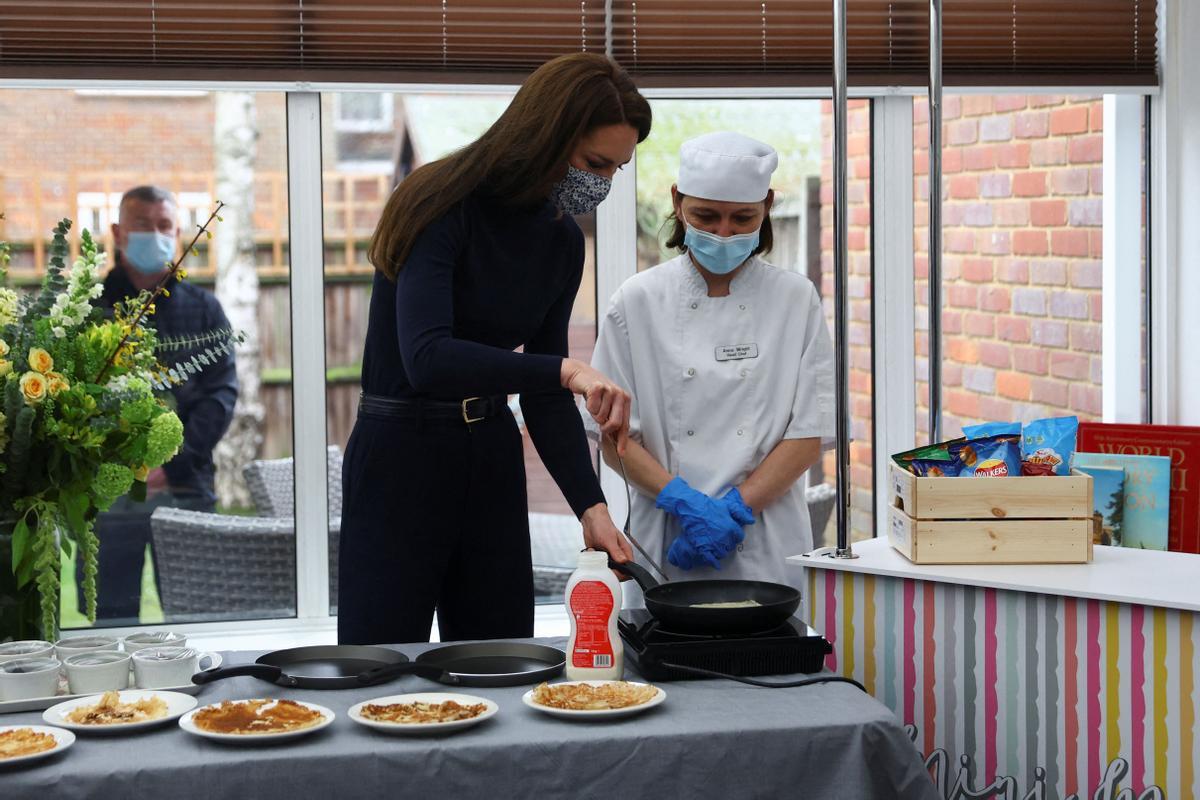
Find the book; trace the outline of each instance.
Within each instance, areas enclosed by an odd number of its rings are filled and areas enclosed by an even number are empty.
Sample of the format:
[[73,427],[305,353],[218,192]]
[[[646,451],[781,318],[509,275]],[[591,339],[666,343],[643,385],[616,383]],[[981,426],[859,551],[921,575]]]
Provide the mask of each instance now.
[[1167,456],[1171,457],[1170,516],[1167,549],[1178,552],[1200,553],[1200,427],[1081,422],[1079,426],[1077,450],[1087,452]]
[[1072,460],[1072,468],[1103,467],[1124,468],[1124,483],[1121,534],[1122,546],[1158,550],[1167,550],[1171,458],[1163,456],[1111,454],[1076,452]]
[[1092,466],[1079,466],[1077,470],[1091,476],[1093,480],[1093,516],[1100,521],[1100,534],[1095,544],[1122,546],[1121,529],[1123,520],[1125,468]]

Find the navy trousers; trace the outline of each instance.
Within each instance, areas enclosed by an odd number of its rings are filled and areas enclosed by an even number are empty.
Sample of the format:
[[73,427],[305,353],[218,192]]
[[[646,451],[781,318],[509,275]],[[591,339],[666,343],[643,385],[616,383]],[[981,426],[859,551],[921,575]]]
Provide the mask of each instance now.
[[442,641],[532,637],[534,598],[522,438],[512,414],[505,408],[498,414],[467,426],[462,420],[377,417],[360,412],[348,445],[343,467],[343,510],[339,556],[338,641],[344,644],[428,642],[435,611]]

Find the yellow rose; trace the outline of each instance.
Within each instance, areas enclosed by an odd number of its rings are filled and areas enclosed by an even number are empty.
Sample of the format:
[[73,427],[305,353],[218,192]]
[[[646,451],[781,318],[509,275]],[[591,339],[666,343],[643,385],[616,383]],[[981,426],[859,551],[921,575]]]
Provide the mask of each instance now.
[[4,358],[9,354],[10,350],[9,346],[4,340],[0,339],[0,358]]
[[56,396],[62,392],[70,388],[70,384],[61,373],[53,372],[45,374],[48,381],[48,390],[51,396]]
[[9,361],[0,359],[0,378],[6,377],[13,369],[13,364]]
[[26,401],[29,405],[36,405],[46,398],[48,387],[48,379],[43,375],[36,372],[27,372],[20,378],[20,387]]
[[134,472],[135,479],[139,481],[145,482],[148,476],[149,471],[149,467],[143,464],[143,465],[135,469]]
[[31,348],[28,359],[30,368],[37,372],[45,374],[53,370],[54,364],[52,357],[48,352],[40,348]]

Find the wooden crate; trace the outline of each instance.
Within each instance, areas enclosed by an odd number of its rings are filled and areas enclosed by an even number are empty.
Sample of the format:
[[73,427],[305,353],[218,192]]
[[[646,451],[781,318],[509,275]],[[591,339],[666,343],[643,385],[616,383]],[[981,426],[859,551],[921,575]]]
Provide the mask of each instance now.
[[891,503],[888,532],[890,544],[913,562],[925,564],[984,563],[1086,563],[1092,559],[1093,531],[1091,477],[1080,473],[1062,477],[939,478],[916,477],[892,463],[890,471]]

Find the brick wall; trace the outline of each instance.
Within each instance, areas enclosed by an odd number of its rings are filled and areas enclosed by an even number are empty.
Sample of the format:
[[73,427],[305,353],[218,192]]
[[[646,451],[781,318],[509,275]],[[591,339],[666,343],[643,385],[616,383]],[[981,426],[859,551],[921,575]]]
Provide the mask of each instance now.
[[[1073,414],[1086,419],[1101,415],[1101,289],[1103,105],[1101,97],[999,95],[945,97],[943,125],[943,436],[959,436],[963,424],[991,420],[1023,420]],[[852,528],[854,537],[871,536],[870,473],[871,376],[870,371],[870,166],[869,111],[859,103],[849,113],[850,387],[852,427]],[[914,104],[914,135],[917,403],[914,410],[919,441],[926,441],[928,426],[928,307],[928,105],[919,97]],[[831,137],[830,105],[823,104],[822,230],[823,293],[831,331],[833,324]],[[832,453],[824,463],[830,481],[836,468]]]

